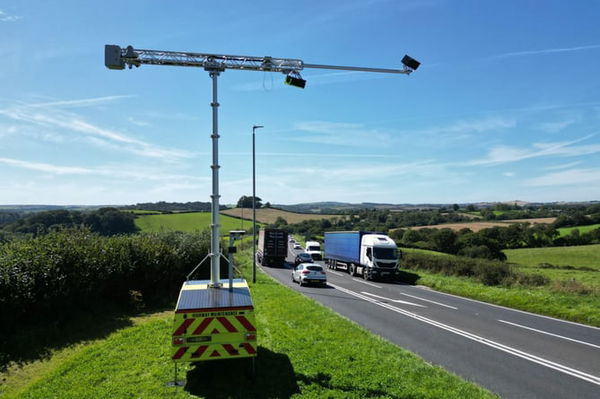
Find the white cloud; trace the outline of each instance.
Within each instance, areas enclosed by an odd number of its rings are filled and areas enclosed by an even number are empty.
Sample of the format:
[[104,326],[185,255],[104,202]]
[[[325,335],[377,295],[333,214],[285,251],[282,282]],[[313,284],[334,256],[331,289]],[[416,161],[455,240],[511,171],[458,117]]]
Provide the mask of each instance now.
[[5,12],[1,10],[0,11],[0,22],[14,22],[22,18],[21,16],[11,15],[10,15]]
[[520,161],[527,159],[545,156],[560,156],[565,157],[587,155],[600,152],[600,144],[593,144],[574,146],[574,144],[588,139],[596,135],[589,135],[582,138],[567,142],[534,143],[531,148],[522,148],[510,146],[497,146],[491,149],[485,158],[468,162],[467,165],[493,165]]
[[536,178],[531,179],[525,182],[526,185],[535,186],[550,186],[573,185],[594,185],[597,187],[600,183],[600,168],[590,168],[588,169],[572,169],[564,171],[547,174]]
[[545,170],[558,170],[571,168],[580,164],[581,164],[581,161],[574,161],[576,162],[571,162],[566,164],[562,164],[546,167]]
[[502,173],[503,176],[508,177],[514,177],[515,175],[515,173],[513,172],[506,172]]
[[158,168],[152,168],[147,166],[139,167],[135,165],[105,165],[98,167],[89,167],[67,166],[58,165],[40,162],[34,162],[10,158],[0,158],[0,163],[17,168],[29,170],[55,175],[91,175],[108,177],[118,179],[133,179],[143,181],[162,181],[171,184],[174,182],[179,182],[187,185],[191,184],[206,183],[210,181],[210,177],[201,177],[181,174],[165,173]]
[[358,123],[330,122],[331,121],[307,121],[303,122],[298,122],[293,125],[293,129],[301,133],[295,134],[288,139],[293,141],[313,143],[318,144],[369,147],[385,146],[391,143],[392,139],[390,135],[377,129],[367,128],[364,124]]
[[523,56],[533,55],[548,54],[554,53],[569,52],[587,50],[600,49],[600,44],[593,44],[595,45],[578,46],[566,48],[562,48],[546,49],[526,51],[512,52],[495,55],[488,57],[491,58],[503,58]]
[[133,138],[119,131],[98,126],[86,121],[80,116],[71,112],[62,111],[56,108],[64,105],[68,107],[79,106],[87,106],[124,97],[122,96],[113,96],[93,99],[76,100],[13,106],[0,110],[0,114],[15,120],[51,129],[67,130],[81,134],[91,142],[97,144],[104,142],[105,147],[120,151],[127,151],[142,156],[173,162],[186,158],[191,158],[192,154],[186,150],[171,149],[149,143],[139,139]]
[[481,133],[512,128],[516,126],[516,120],[504,117],[485,117],[487,118],[472,120],[462,120],[454,122],[445,126],[436,126],[412,131],[413,134],[418,135],[437,135],[441,134],[457,136],[470,134],[473,133]]

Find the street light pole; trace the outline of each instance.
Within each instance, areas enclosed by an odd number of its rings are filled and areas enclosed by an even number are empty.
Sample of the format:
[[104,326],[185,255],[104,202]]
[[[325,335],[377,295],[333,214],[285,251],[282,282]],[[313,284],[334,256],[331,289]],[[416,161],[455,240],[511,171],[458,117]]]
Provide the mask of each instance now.
[[253,182],[253,196],[252,200],[253,214],[253,272],[253,283],[256,283],[256,213],[255,200],[256,196],[255,177],[255,130],[259,128],[263,128],[265,126],[255,125],[254,124],[252,132],[252,160]]

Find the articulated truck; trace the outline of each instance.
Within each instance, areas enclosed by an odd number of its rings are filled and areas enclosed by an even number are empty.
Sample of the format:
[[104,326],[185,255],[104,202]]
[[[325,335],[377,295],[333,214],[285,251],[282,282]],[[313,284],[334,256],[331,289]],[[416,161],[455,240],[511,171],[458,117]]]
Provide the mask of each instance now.
[[329,269],[344,268],[351,276],[361,276],[366,280],[378,279],[387,280],[395,279],[399,275],[398,264],[399,255],[397,246],[394,241],[385,234],[372,232],[358,231],[348,232],[324,232],[324,260]]
[[258,246],[256,256],[259,263],[264,266],[278,266],[283,267],[287,256],[288,242],[288,235],[286,231],[278,229],[259,229]]

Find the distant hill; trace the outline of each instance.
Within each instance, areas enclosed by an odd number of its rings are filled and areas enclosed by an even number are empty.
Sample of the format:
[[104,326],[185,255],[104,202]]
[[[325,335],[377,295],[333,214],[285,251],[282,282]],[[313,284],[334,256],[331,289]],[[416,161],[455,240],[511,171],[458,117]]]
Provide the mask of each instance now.
[[[200,202],[200,201],[180,203],[181,202],[170,202],[160,201],[155,203],[138,203],[134,205],[122,206],[119,209],[126,210],[143,210],[147,211],[170,212],[211,212],[211,202]],[[227,207],[222,205],[219,209],[227,209]]]

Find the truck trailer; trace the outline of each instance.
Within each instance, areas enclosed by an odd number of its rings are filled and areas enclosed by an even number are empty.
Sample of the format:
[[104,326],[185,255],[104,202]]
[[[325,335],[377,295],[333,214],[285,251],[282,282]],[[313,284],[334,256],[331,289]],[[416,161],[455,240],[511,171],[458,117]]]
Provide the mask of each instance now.
[[260,229],[259,231],[258,244],[256,256],[259,263],[264,266],[272,266],[283,267],[287,256],[288,246],[288,235],[286,231],[279,229]]
[[324,232],[324,261],[328,268],[333,269],[344,268],[351,276],[361,276],[366,280],[378,279],[387,280],[393,280],[399,275],[398,264],[399,255],[397,246],[393,240],[386,235],[381,233],[360,231],[351,231],[347,232]]

